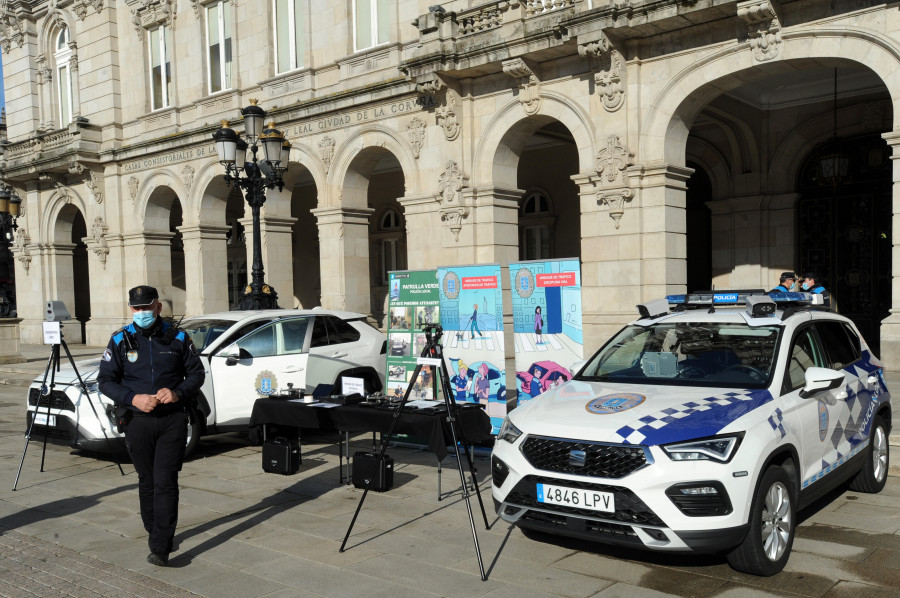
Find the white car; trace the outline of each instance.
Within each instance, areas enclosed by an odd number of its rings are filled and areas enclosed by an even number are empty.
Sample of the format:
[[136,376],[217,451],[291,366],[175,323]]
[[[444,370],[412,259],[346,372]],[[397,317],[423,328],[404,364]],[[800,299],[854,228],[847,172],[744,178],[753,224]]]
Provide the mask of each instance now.
[[799,509],[849,479],[853,490],[878,493],[885,485],[889,461],[890,398],[881,366],[851,321],[815,305],[816,299],[805,293],[757,294],[720,293],[669,297],[640,307],[642,317],[619,332],[571,380],[510,412],[500,429],[492,456],[492,494],[499,516],[522,528],[653,550],[725,554],[734,569],[767,577],[783,569],[791,551]]
[[[367,392],[375,392],[383,389],[386,364],[386,336],[367,323],[363,314],[317,309],[310,310],[233,311],[201,316],[183,321],[181,326],[192,338],[206,370],[206,378],[193,410],[188,436],[188,452],[192,451],[201,434],[247,428],[254,401],[258,398],[291,390],[311,393],[322,384],[327,393],[345,377],[362,378]],[[112,400],[99,392],[96,380],[100,362],[99,358],[75,364],[88,390],[88,397],[82,392],[77,377],[70,367],[62,369],[55,377],[48,401],[43,398],[32,431],[33,440],[42,440],[45,434],[55,442],[93,451],[121,448],[123,435],[116,430]],[[33,380],[28,393],[26,425],[31,426],[44,378],[43,374]]]

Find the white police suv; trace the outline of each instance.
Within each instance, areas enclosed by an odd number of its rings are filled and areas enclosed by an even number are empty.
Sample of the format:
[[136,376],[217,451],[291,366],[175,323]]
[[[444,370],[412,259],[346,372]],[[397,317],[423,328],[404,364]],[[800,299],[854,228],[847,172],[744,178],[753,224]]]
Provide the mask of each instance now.
[[641,316],[605,344],[570,381],[513,410],[502,424],[492,456],[492,493],[499,516],[523,528],[654,550],[725,554],[736,570],[767,576],[782,571],[791,551],[799,509],[850,478],[852,490],[878,493],[886,484],[889,456],[890,397],[881,367],[852,322],[815,304],[821,299],[805,293],[766,294],[760,290],[672,296],[639,307]]

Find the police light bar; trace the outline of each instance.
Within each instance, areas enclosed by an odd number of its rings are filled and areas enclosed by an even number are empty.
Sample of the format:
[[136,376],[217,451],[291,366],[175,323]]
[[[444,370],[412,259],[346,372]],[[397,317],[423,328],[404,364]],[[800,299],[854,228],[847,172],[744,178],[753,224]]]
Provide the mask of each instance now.
[[755,289],[751,290],[698,291],[684,295],[670,295],[665,298],[670,304],[682,304],[686,306],[713,306],[738,305],[744,303],[749,296],[760,295],[765,295],[765,291],[761,289]]
[[824,300],[822,295],[805,292],[772,292],[767,294],[775,303],[782,304],[794,303],[800,305],[824,305]]

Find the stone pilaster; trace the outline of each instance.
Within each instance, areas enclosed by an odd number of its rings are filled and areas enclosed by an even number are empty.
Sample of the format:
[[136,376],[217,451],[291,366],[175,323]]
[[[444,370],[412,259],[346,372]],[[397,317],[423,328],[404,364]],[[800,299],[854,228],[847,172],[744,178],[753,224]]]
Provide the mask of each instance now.
[[893,212],[892,217],[892,267],[891,304],[890,315],[882,321],[880,330],[881,336],[881,353],[880,357],[888,370],[893,371],[900,369],[900,233],[900,172],[900,132],[896,131],[882,135],[892,150],[892,173],[893,178],[892,195]]
[[321,298],[323,307],[331,309],[340,309],[367,314],[371,314],[370,297],[369,249],[368,231],[369,220],[374,210],[367,208],[350,208],[329,207],[312,210],[318,222],[321,255],[320,266],[322,289]]
[[229,310],[228,294],[226,233],[231,229],[225,226],[199,225],[179,227],[184,243],[186,291],[186,315],[191,316]]

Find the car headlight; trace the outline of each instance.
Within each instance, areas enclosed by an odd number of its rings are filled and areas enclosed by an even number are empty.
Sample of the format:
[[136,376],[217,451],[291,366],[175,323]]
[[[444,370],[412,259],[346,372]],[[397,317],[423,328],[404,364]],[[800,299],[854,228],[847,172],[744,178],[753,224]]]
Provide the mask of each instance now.
[[523,434],[510,420],[508,416],[504,418],[497,436],[498,439],[507,441],[512,444]]
[[687,461],[710,460],[723,463],[729,462],[737,450],[744,433],[720,436],[686,442],[674,443],[661,446],[662,450],[674,461]]

